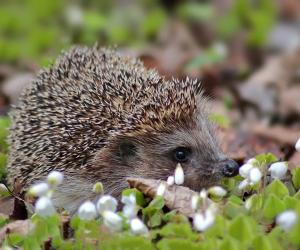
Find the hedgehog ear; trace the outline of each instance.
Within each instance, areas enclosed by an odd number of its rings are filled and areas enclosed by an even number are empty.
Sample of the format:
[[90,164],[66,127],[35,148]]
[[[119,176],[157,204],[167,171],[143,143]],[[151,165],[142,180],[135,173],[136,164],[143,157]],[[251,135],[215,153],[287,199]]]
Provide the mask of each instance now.
[[136,145],[131,140],[127,139],[122,139],[119,144],[119,155],[122,160],[126,162],[131,158],[135,156],[136,154]]

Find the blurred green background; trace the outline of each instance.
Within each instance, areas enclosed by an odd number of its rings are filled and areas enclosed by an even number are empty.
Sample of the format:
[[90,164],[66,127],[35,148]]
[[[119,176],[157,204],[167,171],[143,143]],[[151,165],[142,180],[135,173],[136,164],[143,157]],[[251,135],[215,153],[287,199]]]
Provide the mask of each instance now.
[[227,41],[237,32],[242,30],[246,32],[247,45],[258,47],[264,46],[269,31],[276,20],[277,14],[276,6],[273,0],[262,0],[258,1],[246,0],[224,1],[163,1],[153,0],[131,1],[108,1],[86,0],[79,1],[55,0],[12,0],[2,1],[0,11],[0,60],[10,62],[30,59],[42,65],[47,65],[50,58],[54,58],[62,48],[66,48],[73,44],[83,44],[92,45],[96,43],[100,45],[112,45],[136,47],[142,47],[147,44],[155,42],[158,34],[170,19],[177,19],[192,27],[196,24],[209,24],[213,34],[211,39]]

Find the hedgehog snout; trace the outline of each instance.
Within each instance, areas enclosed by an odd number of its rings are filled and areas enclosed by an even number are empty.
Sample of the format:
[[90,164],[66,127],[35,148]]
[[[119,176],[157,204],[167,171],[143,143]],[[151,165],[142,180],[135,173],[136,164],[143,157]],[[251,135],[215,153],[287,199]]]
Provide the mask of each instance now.
[[237,175],[239,171],[239,167],[238,163],[231,159],[227,159],[222,161],[219,163],[219,168],[221,169],[222,173],[225,177],[233,177]]

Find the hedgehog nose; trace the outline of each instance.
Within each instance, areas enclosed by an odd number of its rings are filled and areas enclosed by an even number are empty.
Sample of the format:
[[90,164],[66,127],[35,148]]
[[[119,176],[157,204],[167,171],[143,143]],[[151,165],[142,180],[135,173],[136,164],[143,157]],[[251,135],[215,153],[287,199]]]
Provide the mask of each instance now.
[[222,162],[222,172],[225,177],[232,177],[237,175],[239,171],[239,167],[238,163],[231,159],[229,159]]

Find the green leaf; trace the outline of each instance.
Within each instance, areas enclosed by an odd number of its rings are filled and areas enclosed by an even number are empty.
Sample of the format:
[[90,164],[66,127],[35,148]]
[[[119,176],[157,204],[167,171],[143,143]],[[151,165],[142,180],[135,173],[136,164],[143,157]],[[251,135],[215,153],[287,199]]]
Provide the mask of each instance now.
[[126,250],[154,250],[154,248],[150,240],[146,238],[137,236],[124,235],[123,237],[116,237],[118,236],[113,237],[109,240],[105,240],[101,242],[101,250],[121,250],[119,249]]
[[159,226],[162,222],[162,216],[163,216],[162,212],[158,210],[159,211],[157,211],[153,214],[151,215],[149,220],[148,222],[148,226],[153,227]]
[[289,195],[289,193],[288,189],[280,180],[276,179],[266,187],[265,191],[266,195],[274,194],[275,195],[279,198],[283,198],[288,195]]
[[163,215],[163,218],[162,216],[163,221],[167,222],[172,221],[172,220],[174,217],[175,215],[176,217],[177,211],[175,210],[173,210]]
[[261,154],[256,156],[255,158],[260,164],[261,165],[267,164],[267,165],[272,163],[278,161],[278,158],[271,153],[266,153],[268,154]]
[[200,54],[193,59],[186,65],[186,69],[190,70],[191,69],[200,69],[205,66],[208,65],[210,65],[222,62],[225,58],[224,55],[223,55],[212,49],[209,49],[209,50],[201,52],[201,54]]
[[231,122],[229,118],[224,115],[215,113],[211,113],[209,116],[209,119],[213,122],[220,126],[221,127],[225,128],[229,128],[231,126]]
[[294,186],[296,190],[299,190],[300,188],[300,167],[296,167],[298,168],[294,168],[292,171],[292,181]]
[[240,215],[233,219],[229,226],[228,232],[232,237],[242,242],[246,242],[250,240],[255,236],[256,230],[256,229],[250,219],[244,215]]
[[263,204],[263,196],[260,194],[255,194],[253,195],[249,198],[247,199],[251,199],[251,204],[250,211],[253,212],[261,211]]
[[189,239],[193,241],[197,239],[199,235],[193,232],[189,223],[182,223],[176,224],[178,223],[169,223],[163,227],[160,231],[159,234],[164,237],[172,237]]
[[235,195],[230,195],[230,198],[229,196],[228,201],[231,201],[232,203],[240,206],[244,204],[243,200],[239,197]]
[[130,196],[132,194],[135,196],[137,205],[142,206],[140,207],[144,207],[146,205],[146,201],[144,197],[143,193],[142,193],[138,190],[135,188],[131,188],[133,189],[126,189],[122,191],[122,196]]
[[258,236],[253,240],[253,244],[252,245],[255,250],[273,250],[272,245],[270,241],[267,236],[261,235],[259,236]]
[[229,236],[228,236],[221,242],[220,246],[220,250],[237,250],[241,249],[239,245],[240,245],[238,240],[235,239]]
[[295,193],[293,197],[297,199],[298,200],[300,200],[300,189],[296,192],[298,193]]
[[162,209],[164,206],[164,201],[163,197],[159,196],[156,196],[150,203],[148,206],[148,208]]
[[187,2],[184,4],[180,5],[177,11],[178,15],[186,19],[202,21],[205,20],[210,20],[214,15],[214,10],[211,4],[200,3],[194,2]]
[[204,232],[204,237],[209,238],[223,238],[227,231],[228,224],[224,217],[220,215],[217,215],[215,219],[215,223]]
[[288,235],[289,240],[294,244],[298,245],[299,247],[300,243],[300,239],[299,235],[300,229],[300,225],[299,212],[298,215],[298,219],[296,225],[294,225],[291,229],[291,230]]
[[296,209],[294,210],[299,209],[300,211],[300,200],[295,197],[286,196],[283,201],[285,205],[286,209]]
[[191,250],[202,250],[201,244],[197,244],[190,241],[186,239],[163,239],[158,242],[157,247],[160,250],[184,250],[182,249]]
[[224,209],[224,215],[229,218],[234,218],[238,215],[242,213],[244,210],[244,208],[240,205],[236,205],[238,204],[231,202],[233,201],[229,201],[225,204]]
[[283,201],[273,194],[271,194],[267,197],[263,210],[263,215],[268,219],[272,219],[276,216],[281,212],[285,210],[286,208]]

